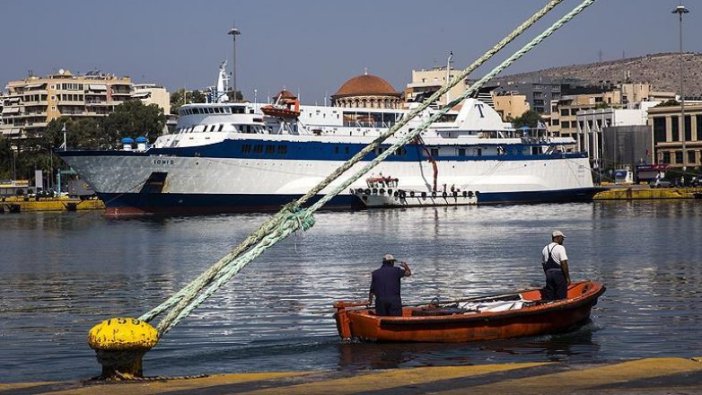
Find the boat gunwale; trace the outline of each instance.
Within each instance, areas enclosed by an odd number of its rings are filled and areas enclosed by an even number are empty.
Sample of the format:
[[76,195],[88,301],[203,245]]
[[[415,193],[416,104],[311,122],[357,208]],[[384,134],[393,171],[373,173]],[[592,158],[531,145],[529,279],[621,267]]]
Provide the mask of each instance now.
[[[495,312],[468,312],[445,316],[415,316],[401,317],[377,316],[369,314],[370,309],[356,310],[350,309],[346,312],[351,320],[351,316],[376,321],[381,328],[397,326],[429,325],[438,324],[460,324],[478,321],[483,323],[535,315],[542,315],[560,311],[577,309],[588,304],[594,305],[599,297],[605,292],[606,288],[602,283],[591,281],[582,282],[594,284],[593,291],[578,296],[574,298],[530,306],[515,310],[510,310]],[[514,294],[521,294],[535,290],[528,290]]]

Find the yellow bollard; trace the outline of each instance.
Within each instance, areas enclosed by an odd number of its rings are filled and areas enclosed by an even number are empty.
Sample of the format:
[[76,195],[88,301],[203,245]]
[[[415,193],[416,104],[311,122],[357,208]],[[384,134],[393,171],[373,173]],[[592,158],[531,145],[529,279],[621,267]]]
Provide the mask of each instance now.
[[95,350],[98,361],[102,366],[101,379],[130,379],[143,377],[142,359],[144,354],[158,343],[158,332],[154,327],[147,323],[134,318],[118,317],[103,321],[90,329],[88,336],[88,345]]

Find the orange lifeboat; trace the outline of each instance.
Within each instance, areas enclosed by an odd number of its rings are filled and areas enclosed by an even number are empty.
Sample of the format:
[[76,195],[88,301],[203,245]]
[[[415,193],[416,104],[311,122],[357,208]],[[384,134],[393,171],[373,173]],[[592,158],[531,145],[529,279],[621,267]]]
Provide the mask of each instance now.
[[295,96],[290,92],[286,90],[282,90],[274,99],[274,104],[271,104],[261,107],[261,111],[266,115],[274,117],[296,119],[300,114],[300,103],[296,96]]
[[570,284],[566,299],[555,301],[542,300],[540,288],[507,294],[466,299],[455,301],[403,307],[402,316],[379,316],[366,305],[366,301],[339,301],[334,304],[336,310],[335,317],[339,334],[344,340],[355,339],[370,341],[403,342],[467,342],[540,335],[567,331],[588,320],[593,306],[606,289],[603,284],[589,280]]

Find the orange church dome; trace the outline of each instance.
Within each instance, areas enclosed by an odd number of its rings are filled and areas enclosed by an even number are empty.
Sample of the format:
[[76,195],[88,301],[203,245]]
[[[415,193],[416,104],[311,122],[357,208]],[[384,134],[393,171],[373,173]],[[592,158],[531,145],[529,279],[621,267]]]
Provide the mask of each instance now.
[[398,96],[402,95],[396,91],[389,82],[379,77],[372,75],[364,74],[352,78],[346,81],[332,97],[337,98],[357,96]]

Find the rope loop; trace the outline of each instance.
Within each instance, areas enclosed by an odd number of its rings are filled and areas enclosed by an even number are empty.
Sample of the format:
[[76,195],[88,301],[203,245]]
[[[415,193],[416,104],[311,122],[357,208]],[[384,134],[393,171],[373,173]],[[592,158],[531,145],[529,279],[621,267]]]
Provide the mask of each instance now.
[[288,218],[296,223],[297,223],[298,229],[303,229],[301,230],[306,231],[314,226],[315,220],[311,212],[305,209],[296,208],[293,210],[288,212]]

